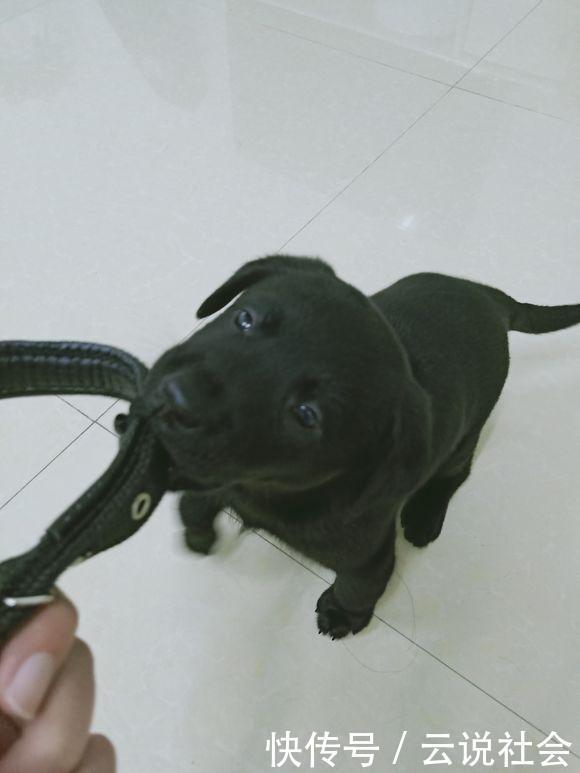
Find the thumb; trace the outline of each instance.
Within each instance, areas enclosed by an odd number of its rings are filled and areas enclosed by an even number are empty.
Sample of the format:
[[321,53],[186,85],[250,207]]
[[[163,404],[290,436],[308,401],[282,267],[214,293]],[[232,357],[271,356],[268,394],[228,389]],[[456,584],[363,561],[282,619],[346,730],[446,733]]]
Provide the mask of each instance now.
[[37,611],[10,639],[0,654],[0,710],[19,725],[32,719],[37,712],[56,674],[68,655],[73,644],[78,621],[78,615],[74,606],[63,594],[57,591],[55,601]]

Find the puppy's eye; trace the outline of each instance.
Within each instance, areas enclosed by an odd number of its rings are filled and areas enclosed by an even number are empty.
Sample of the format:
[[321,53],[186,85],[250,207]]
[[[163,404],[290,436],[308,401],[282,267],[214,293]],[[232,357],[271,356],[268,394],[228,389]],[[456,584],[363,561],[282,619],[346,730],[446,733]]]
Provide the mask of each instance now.
[[310,429],[315,428],[319,423],[320,418],[319,413],[312,405],[305,403],[301,403],[293,408],[293,412],[303,427]]
[[254,317],[250,311],[246,309],[242,309],[236,314],[235,319],[235,323],[237,327],[243,330],[250,329],[254,324]]

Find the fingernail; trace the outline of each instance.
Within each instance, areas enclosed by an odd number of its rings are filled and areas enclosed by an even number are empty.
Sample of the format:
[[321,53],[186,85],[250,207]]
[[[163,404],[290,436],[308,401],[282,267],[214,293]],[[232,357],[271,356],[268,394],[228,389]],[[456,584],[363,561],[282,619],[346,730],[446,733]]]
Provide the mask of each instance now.
[[11,709],[14,716],[27,721],[32,719],[35,715],[55,674],[56,666],[53,656],[47,653],[34,653],[20,667],[4,693],[4,699]]

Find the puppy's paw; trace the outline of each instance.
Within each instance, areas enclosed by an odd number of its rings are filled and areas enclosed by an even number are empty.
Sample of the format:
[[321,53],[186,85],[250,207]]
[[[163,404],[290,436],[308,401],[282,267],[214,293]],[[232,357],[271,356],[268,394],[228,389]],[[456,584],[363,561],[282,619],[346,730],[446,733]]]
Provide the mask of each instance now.
[[212,525],[199,529],[191,527],[185,529],[184,534],[184,541],[188,548],[194,552],[205,555],[210,554],[217,539],[217,534]]
[[403,522],[405,538],[412,544],[417,547],[425,547],[439,536],[441,532],[443,524],[443,518],[439,519],[427,519],[422,522],[413,521]]
[[316,608],[318,628],[319,632],[330,636],[333,640],[342,638],[351,633],[355,634],[367,626],[373,616],[373,609],[360,613],[350,612],[341,607],[334,596],[332,585],[319,597]]

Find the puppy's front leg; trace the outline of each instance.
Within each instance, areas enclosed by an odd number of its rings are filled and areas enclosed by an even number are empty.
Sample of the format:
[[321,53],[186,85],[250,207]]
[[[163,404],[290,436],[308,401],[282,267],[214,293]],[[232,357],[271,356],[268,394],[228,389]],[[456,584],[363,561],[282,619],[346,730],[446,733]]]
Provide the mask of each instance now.
[[354,570],[338,572],[334,584],[324,591],[318,600],[316,608],[319,632],[331,636],[333,640],[344,637],[351,632],[355,634],[367,626],[372,617],[375,605],[382,594],[393,571],[395,558],[394,546],[395,542],[395,524],[392,523],[384,544],[368,563]]
[[224,505],[218,498],[210,495],[206,496],[197,494],[191,491],[185,491],[182,495],[179,502],[179,509],[181,520],[185,528],[184,538],[187,545],[192,551],[204,554],[210,553],[211,549],[217,538],[214,522],[216,517]]

